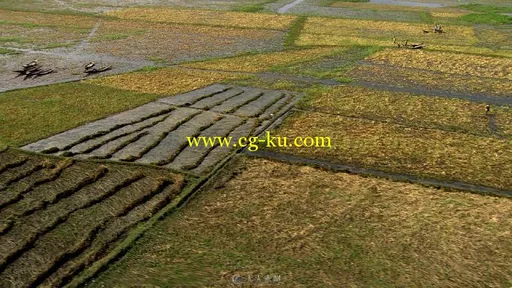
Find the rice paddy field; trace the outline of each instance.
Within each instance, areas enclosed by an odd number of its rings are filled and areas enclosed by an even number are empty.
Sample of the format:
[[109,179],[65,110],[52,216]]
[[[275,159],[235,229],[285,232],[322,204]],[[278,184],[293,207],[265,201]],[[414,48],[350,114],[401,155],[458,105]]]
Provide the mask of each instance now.
[[[203,1],[20,0],[0,2],[0,287],[487,287],[512,287],[512,101],[512,5],[505,0],[439,0],[301,1],[283,0]],[[299,138],[328,138],[330,145],[280,145],[285,136],[290,144]],[[193,145],[189,137],[228,137],[232,142]],[[433,30],[436,23],[442,26],[442,34]]]

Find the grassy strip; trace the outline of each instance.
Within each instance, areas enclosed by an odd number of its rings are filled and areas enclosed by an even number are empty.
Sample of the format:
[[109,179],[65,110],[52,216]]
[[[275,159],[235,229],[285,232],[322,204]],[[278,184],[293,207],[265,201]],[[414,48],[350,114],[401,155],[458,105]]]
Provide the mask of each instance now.
[[[66,9],[67,10],[43,9],[39,8],[35,9],[36,5],[30,4],[27,3],[29,8],[20,8],[19,2],[13,5],[15,6],[6,6],[8,1],[0,1],[0,9],[4,11],[15,12],[36,13],[38,14],[62,16],[87,16],[93,18],[109,18],[108,16],[100,15],[93,13],[79,11]],[[34,2],[39,2],[38,0]]]
[[284,47],[287,48],[292,48],[296,47],[295,43],[297,39],[298,39],[308,17],[304,16],[298,16],[294,23],[292,25],[289,29],[286,35],[286,37],[284,43]]
[[488,24],[493,25],[512,24],[512,17],[510,16],[500,14],[492,13],[471,13],[459,17],[458,19],[467,22],[477,24]]
[[355,119],[318,113],[298,113],[285,120],[284,126],[272,134],[276,136],[285,136],[292,140],[297,137],[331,137],[331,148],[313,147],[307,148],[301,147],[272,148],[284,152],[331,160],[345,164],[404,174],[410,174],[445,180],[453,180],[503,189],[509,189],[512,185],[512,167],[508,164],[512,159],[509,140],[484,137],[436,130],[405,127],[401,125],[382,123],[366,120]]
[[334,79],[340,82],[346,83],[351,81],[351,79],[346,77],[346,72],[350,71],[355,66],[362,60],[382,50],[383,48],[379,46],[365,46],[355,45],[355,46],[339,48],[331,51],[332,53],[324,57],[315,59],[305,60],[299,63],[279,65],[272,67],[272,71],[296,75],[302,75],[325,79]]
[[366,3],[371,1],[368,0],[332,0],[330,4],[326,6],[330,6],[336,3],[337,2],[343,2],[360,3]]
[[181,65],[182,67],[217,70],[255,73],[258,72],[271,71],[274,67],[282,65],[291,65],[291,64],[304,62],[312,59],[316,59],[331,55],[336,48],[326,47],[316,48],[295,50],[291,50],[267,53],[252,55],[246,55],[212,60]]
[[364,45],[395,46],[392,39],[395,37],[399,40],[419,41],[428,44],[436,44],[469,46],[475,44],[478,40],[475,36],[472,27],[450,25],[444,26],[445,33],[433,35],[433,33],[425,34],[421,30],[430,30],[429,25],[421,23],[411,23],[391,21],[357,20],[359,19],[341,19],[313,17],[309,17],[304,26],[303,32],[297,42],[299,46],[310,45],[338,45],[349,46],[355,44]]
[[6,48],[0,48],[0,55],[14,55],[19,54],[21,53],[14,50]]
[[[243,79],[249,76],[241,73],[237,73],[191,70],[174,68],[152,69],[137,72],[111,76],[87,81],[86,83],[91,84],[142,93],[149,93],[160,96],[153,96],[156,98],[164,96],[175,95],[197,89],[223,81],[238,79]],[[169,79],[174,79],[170,83]]]
[[13,146],[22,145],[65,131],[90,121],[99,119],[112,114],[133,108],[157,99],[157,95],[142,93],[130,92],[108,87],[93,85],[82,82],[78,83],[68,83],[0,93],[0,120],[0,143]]
[[22,25],[28,28],[47,27],[53,26],[56,27],[68,27],[73,29],[88,28],[92,28],[95,22],[102,18],[84,14],[69,14],[37,12],[20,11],[4,10],[0,9],[0,13],[2,24],[7,24]]
[[[392,65],[394,66],[454,74],[490,78],[496,78],[512,80],[512,58],[491,57],[479,55],[460,54],[452,52],[422,51],[395,49],[387,49],[379,53],[375,54],[367,59],[373,63]],[[485,65],[485,69],[481,69],[481,65]]]
[[264,10],[266,5],[277,1],[275,0],[264,0],[258,3],[240,6],[236,7],[233,11],[238,12],[260,12]]
[[473,4],[468,4],[456,6],[457,8],[461,8],[477,12],[488,13],[512,13],[512,7],[508,6],[500,6],[490,5],[471,3]]

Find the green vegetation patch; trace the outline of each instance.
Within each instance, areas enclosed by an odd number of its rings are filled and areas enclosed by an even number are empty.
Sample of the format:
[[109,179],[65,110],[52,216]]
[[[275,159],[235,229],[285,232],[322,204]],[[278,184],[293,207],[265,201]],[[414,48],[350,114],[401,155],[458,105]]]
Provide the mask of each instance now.
[[458,19],[464,21],[472,23],[481,24],[489,24],[493,25],[504,24],[512,24],[512,17],[505,15],[493,13],[469,13],[471,14],[464,15],[459,17]]
[[156,95],[124,91],[113,88],[82,83],[68,83],[0,93],[0,144],[15,146],[24,144],[62,132],[90,121],[105,117],[109,115],[136,107],[156,99]]
[[286,35],[286,40],[285,38],[284,46],[287,48],[291,48],[296,46],[295,43],[297,39],[298,39],[308,17],[304,16],[298,16],[294,23],[292,25],[289,29]]
[[468,10],[485,13],[512,13],[512,7],[502,6],[487,5],[483,4],[479,4],[471,3],[473,4],[460,5],[456,7],[461,8]]
[[5,48],[0,48],[0,55],[7,55],[18,54],[20,53],[16,51],[11,49]]
[[258,3],[245,5],[239,6],[234,8],[233,11],[240,12],[259,12],[264,10],[265,9],[265,5],[274,2],[276,2],[276,0],[263,0],[265,1],[261,1]]
[[349,82],[346,73],[358,64],[358,62],[375,53],[382,50],[384,48],[377,46],[360,46],[356,45],[351,47],[339,48],[338,50],[334,50],[330,55],[317,59],[310,60],[306,59],[300,63],[294,63],[291,65],[282,65],[271,68],[273,71],[291,74],[309,76],[327,79],[325,78],[335,79],[341,82]]

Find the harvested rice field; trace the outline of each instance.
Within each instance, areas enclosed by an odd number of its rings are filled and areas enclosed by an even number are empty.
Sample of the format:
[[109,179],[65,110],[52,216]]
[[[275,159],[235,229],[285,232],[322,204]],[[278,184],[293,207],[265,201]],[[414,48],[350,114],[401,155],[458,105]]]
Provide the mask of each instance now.
[[[398,67],[390,65],[375,65],[371,64],[365,65],[360,65],[356,67],[347,74],[356,81],[373,83],[391,87],[404,87],[409,90],[414,91],[426,91],[437,90],[438,94],[464,98],[471,98],[472,95],[476,96],[480,95],[485,97],[479,102],[492,101],[491,97],[510,97],[512,89],[512,81],[507,79],[493,78],[484,78],[472,76],[465,71],[461,74],[453,73],[446,73],[427,69],[422,70],[420,74],[416,68]],[[496,73],[489,69],[486,73]],[[504,76],[509,78],[509,75]]]
[[[492,115],[485,115],[485,104],[477,103],[465,100],[436,97],[421,95],[415,95],[405,92],[395,92],[362,87],[348,86],[343,86],[330,89],[325,89],[308,96],[307,101],[300,103],[300,108],[309,111],[313,111],[328,114],[400,124],[421,128],[431,128],[493,137],[497,135],[501,137],[512,137],[512,121],[512,110],[506,106],[493,107]],[[496,126],[490,128],[489,117],[495,122]]]
[[121,241],[126,238],[127,232],[143,223],[174,199],[187,184],[184,177],[167,171],[148,168],[140,168],[106,163],[80,162],[68,159],[51,158],[20,152],[16,150],[8,150],[0,153],[0,185],[2,191],[0,199],[1,229],[0,234],[0,282],[2,287],[33,287],[37,286],[60,287],[95,261],[104,257]]
[[455,287],[512,287],[510,259],[512,255],[512,6],[505,0],[410,0],[371,0],[367,2],[301,0],[152,1],[74,0],[42,1],[0,1],[0,287]]
[[400,67],[411,68],[419,70],[427,70],[437,72],[472,76],[477,77],[483,77],[512,80],[512,58],[487,57],[478,55],[472,55],[442,52],[419,51],[407,50],[400,50],[386,50],[375,54],[367,58],[371,63],[379,64],[383,64]]
[[221,85],[217,84],[179,95],[168,97],[71,130],[60,134],[22,147],[24,150],[90,159],[105,159],[155,165],[180,171],[186,171],[200,175],[206,175],[229,154],[237,146],[190,146],[187,137],[229,137],[238,142],[240,138],[260,134],[278,117],[291,108],[301,95],[288,91],[265,90],[256,88]]
[[511,144],[509,140],[498,137],[491,137],[426,128],[422,128],[405,124],[393,124],[375,120],[363,119],[318,113],[297,113],[284,121],[282,128],[272,134],[277,137],[286,137],[291,140],[306,134],[312,137],[321,137],[328,134],[332,143],[336,143],[330,150],[323,147],[278,147],[282,152],[335,162],[403,174],[412,174],[431,178],[464,182],[493,187],[505,190],[510,189],[512,176],[512,167],[509,163],[512,159],[512,154],[508,148]]
[[[480,286],[505,287],[510,284],[512,271],[508,260],[512,255],[511,228],[512,207],[510,199],[441,191],[416,185],[322,170],[306,166],[292,165],[260,159],[242,159],[239,163],[224,173],[208,190],[191,200],[188,207],[169,217],[142,238],[138,245],[94,282],[91,287],[177,287],[237,287],[232,282],[233,277],[240,276],[245,286],[250,285],[249,278],[261,277],[261,286],[292,287],[476,287]],[[271,277],[267,284],[262,284],[266,275]],[[276,285],[272,277],[279,279]]]
[[[445,27],[446,33],[431,33],[425,34],[422,30],[430,30],[429,25],[403,22],[378,21],[364,20],[340,19],[317,18],[312,17],[305,22],[303,33],[296,44],[301,45],[340,45],[340,43],[351,44],[367,44],[382,43],[382,45],[393,46],[392,37],[399,35],[401,41],[408,39],[415,42],[422,42],[430,44],[441,43],[445,45],[472,45],[478,41],[472,28],[461,26],[449,26]],[[352,43],[357,41],[369,43]]]

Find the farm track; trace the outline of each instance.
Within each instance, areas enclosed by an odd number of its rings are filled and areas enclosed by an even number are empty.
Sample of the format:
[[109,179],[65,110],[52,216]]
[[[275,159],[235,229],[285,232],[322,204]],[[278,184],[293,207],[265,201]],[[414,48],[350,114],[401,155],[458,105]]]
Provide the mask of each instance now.
[[[131,166],[107,163],[84,162],[37,155],[29,155],[19,151],[8,149],[0,153],[1,170],[0,177],[5,188],[0,197],[5,205],[0,209],[2,233],[0,233],[0,287],[13,287],[62,286],[73,277],[113,248],[113,243],[122,239],[132,229],[140,223],[147,220],[175,198],[185,186],[184,178],[167,170]],[[4,197],[17,201],[4,201]],[[37,166],[41,171],[34,171]]]
[[190,147],[187,137],[233,137],[232,143],[236,144],[239,138],[261,132],[285,111],[289,110],[299,98],[299,94],[286,91],[277,91],[217,84],[183,94],[161,99],[128,111],[97,121],[22,147],[23,150],[80,158],[105,159],[155,165],[180,171],[187,171],[199,176],[207,174],[235,148],[217,145],[199,145],[195,147]]

